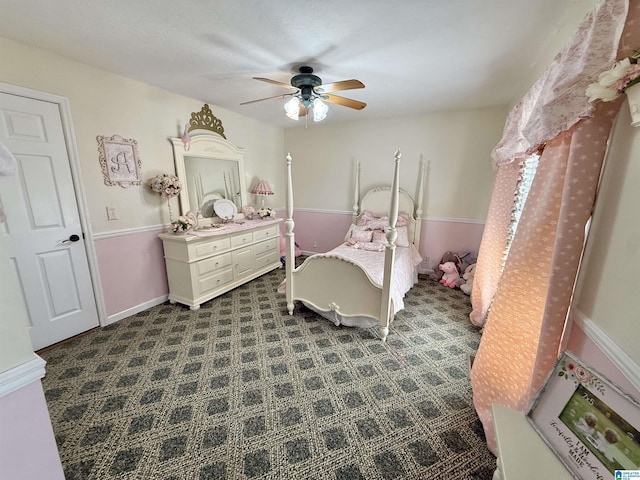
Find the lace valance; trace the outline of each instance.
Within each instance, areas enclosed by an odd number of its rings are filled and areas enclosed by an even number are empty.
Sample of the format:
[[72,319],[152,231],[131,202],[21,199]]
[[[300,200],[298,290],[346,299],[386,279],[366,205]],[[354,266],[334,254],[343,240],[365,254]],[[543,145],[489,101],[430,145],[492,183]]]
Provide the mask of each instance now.
[[613,66],[616,59],[620,39],[627,15],[630,0],[603,0],[584,19],[566,47],[558,53],[549,67],[508,115],[502,138],[492,152],[493,161],[497,164],[507,163],[535,152],[548,141],[556,137],[559,133],[568,129],[581,119],[592,115],[593,107],[585,94],[586,87],[591,83],[596,81],[601,72]]

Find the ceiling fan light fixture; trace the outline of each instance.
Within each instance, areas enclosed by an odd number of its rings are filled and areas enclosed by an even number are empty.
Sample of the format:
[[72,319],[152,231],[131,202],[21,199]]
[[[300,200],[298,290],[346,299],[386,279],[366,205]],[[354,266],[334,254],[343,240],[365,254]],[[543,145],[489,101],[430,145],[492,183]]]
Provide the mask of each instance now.
[[[294,120],[298,120],[300,116],[306,116],[312,113],[308,110],[313,108],[313,118],[316,123],[322,121],[327,117],[328,109],[326,102],[354,109],[361,110],[366,107],[366,103],[336,95],[332,92],[346,90],[364,88],[364,84],[358,80],[354,79],[323,84],[321,78],[313,74],[313,68],[306,66],[300,66],[298,75],[293,76],[289,84],[267,78],[253,77],[254,79],[287,89],[289,93],[241,103],[243,105],[276,98],[292,97],[284,105],[286,116]],[[298,90],[292,92],[292,88]]]
[[327,115],[328,110],[328,106],[323,102],[321,98],[318,97],[313,100],[313,117],[315,122],[319,122],[325,119]]
[[284,107],[286,114],[286,116],[292,119],[297,121],[299,117],[299,111],[300,101],[297,96],[293,96],[289,101],[285,103]]

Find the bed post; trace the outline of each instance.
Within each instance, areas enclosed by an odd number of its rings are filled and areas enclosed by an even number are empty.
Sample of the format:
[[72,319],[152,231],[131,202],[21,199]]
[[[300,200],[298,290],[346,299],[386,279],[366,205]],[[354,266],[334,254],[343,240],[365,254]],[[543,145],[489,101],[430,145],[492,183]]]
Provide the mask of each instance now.
[[393,313],[393,307],[390,290],[391,289],[393,268],[395,253],[397,233],[396,226],[398,216],[399,196],[399,170],[401,154],[398,149],[394,154],[395,164],[393,180],[391,191],[391,198],[389,216],[389,228],[386,234],[387,242],[385,250],[383,286],[380,316],[380,326],[379,330],[382,341],[385,342],[389,331],[389,326],[391,322]]
[[358,160],[354,160],[354,202],[352,208],[352,223],[355,224],[357,223],[357,217],[359,213],[359,179],[360,165]]
[[293,298],[293,277],[292,273],[295,266],[295,257],[294,252],[295,242],[293,214],[293,193],[291,169],[291,164],[292,158],[289,152],[286,157],[286,215],[285,226],[286,230],[285,237],[286,242],[285,249],[285,255],[286,289],[285,287],[287,307],[289,315],[293,314],[294,307]]
[[416,248],[420,248],[421,235],[422,217],[422,213],[423,195],[425,179],[425,160],[421,154],[420,164],[419,181],[416,205],[416,209],[415,213],[416,217],[416,224],[414,228],[414,237],[413,242]]

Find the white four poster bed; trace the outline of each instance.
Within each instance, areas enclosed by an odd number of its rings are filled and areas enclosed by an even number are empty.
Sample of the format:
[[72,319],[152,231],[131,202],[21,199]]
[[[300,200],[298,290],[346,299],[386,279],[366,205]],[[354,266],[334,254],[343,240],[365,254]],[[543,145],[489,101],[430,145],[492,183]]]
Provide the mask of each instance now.
[[294,301],[301,301],[308,307],[338,325],[367,327],[378,326],[381,339],[385,341],[395,314],[404,308],[403,297],[418,280],[417,267],[422,260],[417,249],[420,243],[421,212],[424,178],[424,163],[420,164],[419,183],[416,209],[411,197],[399,187],[399,177],[400,151],[394,155],[395,165],[391,187],[375,188],[366,192],[359,200],[359,168],[356,163],[353,214],[352,224],[343,244],[326,253],[310,255],[299,267],[295,268],[294,247],[293,194],[290,153],[286,158],[287,195],[286,200],[286,279],[284,284],[288,313],[293,315]]

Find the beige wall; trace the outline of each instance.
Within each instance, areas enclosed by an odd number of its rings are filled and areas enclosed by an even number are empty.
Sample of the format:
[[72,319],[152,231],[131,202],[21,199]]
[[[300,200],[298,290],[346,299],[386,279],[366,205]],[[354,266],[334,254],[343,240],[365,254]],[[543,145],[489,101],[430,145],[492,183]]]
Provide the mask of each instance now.
[[392,179],[394,151],[399,148],[402,154],[401,169],[401,187],[414,197],[417,190],[418,168],[421,156],[431,164],[423,205],[423,216],[484,221],[486,215],[495,173],[490,160],[490,152],[501,136],[506,112],[505,108],[489,108],[474,110],[433,113],[420,116],[328,124],[311,123],[308,127],[290,128],[285,131],[285,147],[293,156],[294,201],[295,207],[350,212],[353,204],[353,171],[354,159],[361,163],[361,193],[373,186],[388,184]]
[[[0,37],[0,82],[60,95],[69,99],[90,223],[94,234],[121,230],[132,229],[168,223],[168,209],[162,198],[154,196],[143,186],[122,187],[105,185],[98,159],[96,135],[116,135],[137,140],[142,166],[142,178],[146,180],[157,173],[175,172],[171,145],[168,138],[179,134],[193,111],[199,111],[204,101],[187,98],[85,65],[44,51],[26,46]],[[273,176],[276,180],[283,177],[284,134],[281,128],[255,121],[211,105],[213,113],[222,121],[228,140],[246,149],[245,169],[247,178]],[[27,315],[5,252],[0,253],[0,372],[31,359],[33,355],[27,331]],[[106,206],[116,207],[120,220],[107,221]],[[276,183],[276,195],[272,202],[283,204],[283,188]],[[281,175],[272,175],[278,169]]]
[[540,57],[531,59],[531,74],[521,81],[519,87],[519,93],[512,98],[511,106],[517,104],[522,97],[529,89],[533,84],[544,72],[552,62],[557,53],[561,51],[566,45],[571,37],[577,30],[579,25],[583,19],[601,0],[572,0],[565,13],[564,17],[560,23],[558,28],[554,35],[551,35],[546,38],[540,38],[540,42],[544,43],[544,48],[540,49],[543,53]]
[[603,174],[602,181],[587,242],[584,260],[580,272],[574,305],[587,320],[594,322],[627,355],[640,366],[640,324],[638,320],[640,309],[640,282],[637,277],[640,270],[640,223],[638,219],[638,207],[640,203],[640,160],[640,129],[630,126],[629,105],[625,102],[619,114]]
[[[37,49],[26,46],[0,37],[0,82],[7,83],[64,96],[69,99],[93,233],[98,233],[168,223],[168,211],[165,203],[145,188],[136,186],[126,188],[105,185],[99,163],[96,136],[118,135],[136,140],[142,164],[143,181],[159,173],[175,172],[171,145],[167,138],[180,134],[192,111],[199,111],[205,102],[181,96]],[[283,175],[272,175],[275,169],[284,172],[283,163],[284,137],[282,128],[262,123],[212,105],[212,111],[222,122],[228,140],[246,149],[245,171],[250,189],[250,178],[268,176],[279,180]],[[106,206],[117,208],[119,220],[107,221]],[[275,205],[285,204],[278,194],[273,200]],[[284,191],[277,184],[276,193]],[[177,199],[173,200],[177,212]]]

